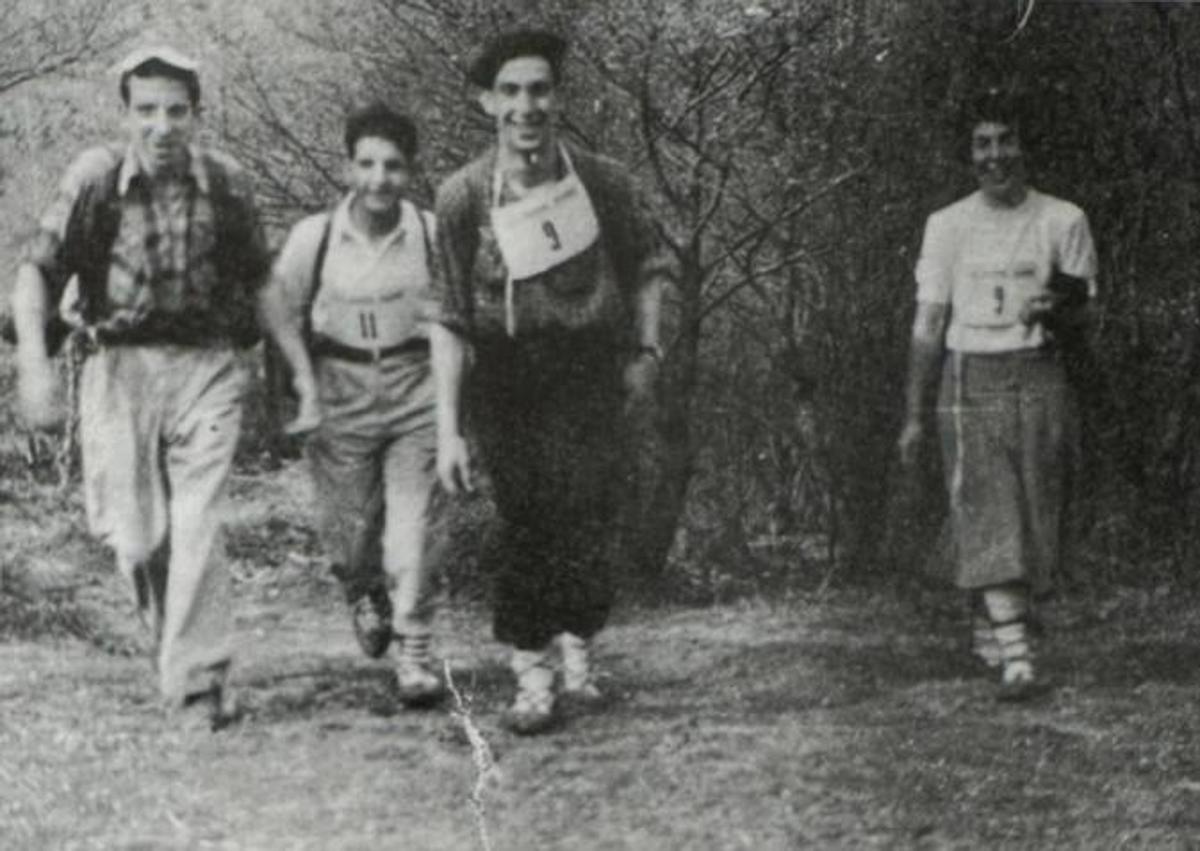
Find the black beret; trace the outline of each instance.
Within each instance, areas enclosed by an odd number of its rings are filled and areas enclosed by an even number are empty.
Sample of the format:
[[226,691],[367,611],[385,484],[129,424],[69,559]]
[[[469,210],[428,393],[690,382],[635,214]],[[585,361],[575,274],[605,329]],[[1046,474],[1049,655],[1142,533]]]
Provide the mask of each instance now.
[[568,45],[563,38],[551,32],[539,30],[519,30],[502,34],[486,42],[472,60],[468,69],[468,79],[481,88],[491,88],[501,67],[511,59],[530,56],[544,58],[550,65],[556,79],[560,76],[561,64]]

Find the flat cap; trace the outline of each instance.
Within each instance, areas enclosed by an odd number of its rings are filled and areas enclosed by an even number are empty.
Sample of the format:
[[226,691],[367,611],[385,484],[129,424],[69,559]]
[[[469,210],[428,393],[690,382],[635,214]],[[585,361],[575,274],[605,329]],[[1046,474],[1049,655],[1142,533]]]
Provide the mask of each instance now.
[[501,34],[485,43],[474,56],[468,68],[468,77],[473,84],[486,89],[492,86],[501,67],[511,59],[530,56],[543,58],[549,63],[556,79],[560,76],[561,64],[567,48],[567,42],[560,36],[549,31],[524,29]]
[[119,76],[123,76],[132,72],[139,67],[151,61],[158,61],[164,64],[178,69],[187,73],[198,74],[200,63],[167,45],[140,47],[133,51],[117,63],[114,69]]

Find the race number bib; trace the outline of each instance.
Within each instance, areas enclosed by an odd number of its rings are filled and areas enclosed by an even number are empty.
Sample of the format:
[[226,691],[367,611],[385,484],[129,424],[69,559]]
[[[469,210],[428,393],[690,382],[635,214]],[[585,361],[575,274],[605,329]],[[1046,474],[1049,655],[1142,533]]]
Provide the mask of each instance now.
[[1017,324],[1020,320],[1021,309],[1027,299],[1042,292],[1042,288],[1036,263],[1015,263],[1010,266],[1000,266],[983,263],[971,263],[966,269],[969,284],[960,307],[963,324],[974,327],[1004,328]]
[[1035,217],[1030,213],[1017,228],[986,226],[977,227],[964,243],[960,271],[961,291],[955,292],[955,308],[963,325],[980,328],[1007,328],[1019,323],[1022,309],[1028,299],[1044,292],[1045,276],[1035,259],[1038,255],[1032,227]]
[[337,277],[321,288],[312,309],[312,326],[314,331],[339,343],[365,349],[388,348],[409,340],[418,333],[417,300],[413,294],[424,292],[430,284],[429,259],[426,254],[427,240],[419,233],[424,221],[416,207],[406,201],[401,220],[418,223],[411,226],[409,235],[401,243],[388,246],[370,262],[358,260],[352,265],[335,267]]
[[362,348],[387,348],[412,338],[414,323],[410,308],[401,303],[402,296],[393,296],[384,300],[368,299],[354,300],[330,299],[323,305],[324,309],[314,323],[314,330],[341,343]]
[[511,280],[518,281],[536,276],[580,254],[596,242],[599,235],[599,224],[589,196],[576,174],[572,173],[565,178],[514,203],[492,208],[491,215],[493,230]]

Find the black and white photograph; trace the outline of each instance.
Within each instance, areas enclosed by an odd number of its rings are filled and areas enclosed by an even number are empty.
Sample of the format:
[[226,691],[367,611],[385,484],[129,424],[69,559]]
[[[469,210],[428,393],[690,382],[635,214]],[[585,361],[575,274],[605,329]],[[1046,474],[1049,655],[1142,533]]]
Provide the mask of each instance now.
[[796,849],[1185,849],[1200,845],[1200,1],[1157,0],[0,0],[0,851],[378,851],[788,851]]

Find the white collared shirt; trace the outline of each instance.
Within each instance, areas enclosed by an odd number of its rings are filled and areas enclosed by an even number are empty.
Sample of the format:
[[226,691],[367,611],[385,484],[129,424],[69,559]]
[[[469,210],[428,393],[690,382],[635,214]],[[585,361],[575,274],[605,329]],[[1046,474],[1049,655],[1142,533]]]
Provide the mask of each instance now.
[[[321,286],[312,307],[313,329],[344,344],[366,348],[394,345],[411,338],[428,336],[424,321],[425,303],[430,297],[430,259],[426,250],[435,240],[433,215],[422,213],[410,202],[403,202],[397,228],[380,238],[369,238],[352,223],[349,195],[332,212],[306,217],[293,228],[275,263],[275,274],[282,282],[290,304],[301,310],[309,301],[318,248],[328,221],[329,243],[321,271]],[[354,311],[354,322],[341,322],[338,311]],[[360,327],[358,314],[375,317],[374,323]]]
[[1095,296],[1096,254],[1086,216],[1078,206],[1030,188],[1024,201],[1015,207],[1001,208],[988,205],[979,191],[929,216],[915,273],[918,285],[917,301],[950,306],[946,345],[952,350],[975,353],[1008,352],[1039,348],[1046,340],[1041,324],[1026,326],[1020,319],[1021,307],[1027,298],[1043,294],[1054,269],[1088,281],[1090,294]]

